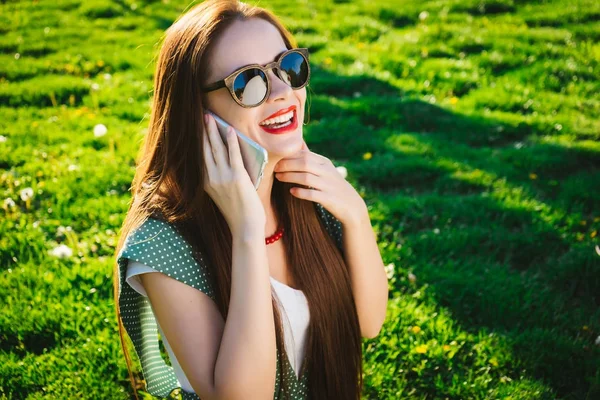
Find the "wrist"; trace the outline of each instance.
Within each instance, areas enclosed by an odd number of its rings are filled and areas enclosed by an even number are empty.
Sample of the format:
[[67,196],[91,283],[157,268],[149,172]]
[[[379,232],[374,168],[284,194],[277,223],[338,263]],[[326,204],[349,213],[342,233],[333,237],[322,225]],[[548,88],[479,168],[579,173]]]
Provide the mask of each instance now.
[[357,227],[365,225],[371,225],[370,217],[368,211],[367,207],[365,205],[364,209],[362,208],[353,213],[345,220],[341,222],[344,227]]
[[248,221],[243,223],[239,226],[231,230],[233,240],[248,243],[264,242],[265,238],[264,236],[265,222],[260,222]]

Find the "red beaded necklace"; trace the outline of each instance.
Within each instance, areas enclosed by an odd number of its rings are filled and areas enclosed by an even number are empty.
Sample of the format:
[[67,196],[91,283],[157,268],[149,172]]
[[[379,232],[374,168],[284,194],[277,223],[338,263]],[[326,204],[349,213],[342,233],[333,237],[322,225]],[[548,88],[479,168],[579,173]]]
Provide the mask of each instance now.
[[281,238],[283,234],[284,230],[283,226],[282,226],[272,235],[266,238],[265,239],[266,245],[271,244],[275,242]]

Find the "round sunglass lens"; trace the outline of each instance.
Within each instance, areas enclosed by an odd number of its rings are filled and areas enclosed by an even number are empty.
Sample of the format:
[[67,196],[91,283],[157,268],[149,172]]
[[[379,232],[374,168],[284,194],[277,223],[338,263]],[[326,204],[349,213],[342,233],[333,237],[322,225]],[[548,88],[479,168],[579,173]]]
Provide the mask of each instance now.
[[290,85],[291,87],[296,88],[303,86],[306,82],[308,78],[308,72],[309,70],[307,62],[303,55],[297,52],[291,52],[284,57],[281,61],[281,65],[280,78]]
[[233,87],[235,95],[242,104],[250,106],[260,103],[266,95],[267,89],[266,77],[263,72],[258,69],[250,69],[242,72],[234,79]]

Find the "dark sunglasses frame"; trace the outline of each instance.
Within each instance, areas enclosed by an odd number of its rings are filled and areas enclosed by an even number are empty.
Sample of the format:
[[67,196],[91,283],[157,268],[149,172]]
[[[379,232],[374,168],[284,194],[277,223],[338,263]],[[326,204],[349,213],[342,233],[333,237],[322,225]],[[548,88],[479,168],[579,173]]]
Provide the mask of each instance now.
[[[208,85],[201,88],[201,91],[205,93],[226,87],[237,104],[245,108],[252,108],[258,106],[266,101],[270,94],[271,88],[271,82],[267,71],[274,68],[280,80],[279,71],[281,67],[281,60],[289,54],[295,52],[300,54],[306,60],[308,72],[306,82],[302,85],[292,89],[298,90],[307,85],[310,79],[310,68],[308,48],[294,48],[286,51],[279,56],[276,61],[267,64],[263,66],[256,64],[247,65],[233,72],[224,79]],[[258,69],[262,71],[266,78],[267,91],[263,99],[258,104],[249,105],[241,103],[235,94],[233,88],[233,84],[239,74],[250,69]]]

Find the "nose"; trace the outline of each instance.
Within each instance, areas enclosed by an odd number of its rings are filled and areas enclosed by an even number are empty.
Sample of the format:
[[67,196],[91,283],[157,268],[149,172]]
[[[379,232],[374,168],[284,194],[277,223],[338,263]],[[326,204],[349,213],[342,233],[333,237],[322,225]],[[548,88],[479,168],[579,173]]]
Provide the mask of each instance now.
[[[271,92],[267,101],[271,102],[286,98],[291,95],[293,90],[289,84],[285,82],[276,74],[274,68],[269,71],[270,76],[269,78],[271,82]],[[285,73],[281,72],[283,78],[285,78]]]

